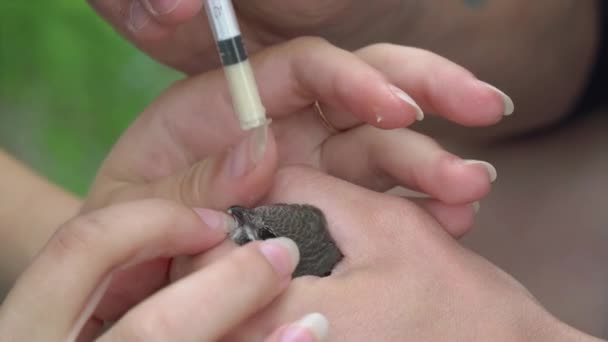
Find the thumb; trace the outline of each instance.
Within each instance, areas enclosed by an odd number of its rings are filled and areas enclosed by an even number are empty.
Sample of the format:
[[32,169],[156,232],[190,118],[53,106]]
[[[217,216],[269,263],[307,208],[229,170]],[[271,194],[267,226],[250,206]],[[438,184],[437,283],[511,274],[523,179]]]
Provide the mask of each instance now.
[[146,189],[147,195],[174,200],[188,206],[201,206],[213,209],[224,210],[233,205],[251,205],[262,199],[270,188],[277,168],[278,159],[276,145],[271,129],[265,126],[252,130],[245,135],[241,141],[224,153],[197,162],[186,169],[169,176],[147,184],[150,188]]
[[157,179],[138,182],[130,181],[117,181],[107,174],[102,173],[82,209],[85,212],[114,203],[131,201],[146,198],[160,198],[176,201],[187,206],[199,206],[219,210],[225,210],[229,207],[237,204],[245,206],[252,205],[264,197],[272,185],[277,169],[278,160],[276,143],[271,129],[266,125],[247,132],[240,141],[223,153],[192,163],[186,163],[185,168],[179,169],[166,176]]

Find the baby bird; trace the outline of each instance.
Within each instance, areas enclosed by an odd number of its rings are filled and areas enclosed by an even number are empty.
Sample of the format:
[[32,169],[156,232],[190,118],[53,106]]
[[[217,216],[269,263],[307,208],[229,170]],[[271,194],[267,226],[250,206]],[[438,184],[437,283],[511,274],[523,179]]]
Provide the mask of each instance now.
[[237,224],[235,228],[229,234],[231,240],[240,245],[256,240],[264,240],[279,237],[286,237],[292,239],[298,246],[300,253],[300,261],[293,273],[293,277],[308,275],[323,277],[330,275],[334,267],[343,257],[341,252],[327,230],[327,222],[322,210],[310,205],[288,204],[275,204],[250,209],[238,206],[233,206],[227,212],[233,216]]

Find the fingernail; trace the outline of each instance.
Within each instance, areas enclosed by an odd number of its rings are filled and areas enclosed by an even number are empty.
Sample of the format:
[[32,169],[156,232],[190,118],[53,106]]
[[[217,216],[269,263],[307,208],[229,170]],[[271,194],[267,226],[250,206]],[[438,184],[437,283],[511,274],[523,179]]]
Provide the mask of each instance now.
[[504,110],[503,115],[505,116],[509,116],[513,114],[514,110],[514,103],[510,97],[505,93],[494,86],[482,81],[480,81],[483,85],[500,95],[503,100],[504,106]]
[[479,202],[475,202],[470,205],[472,206],[475,213],[477,214],[480,210],[480,204]]
[[136,32],[140,30],[147,24],[150,19],[150,17],[148,13],[139,1],[133,0],[130,7],[129,20],[127,24],[128,27],[131,31]]
[[212,229],[226,231],[224,232],[229,232],[235,228],[236,222],[233,221],[230,216],[220,212],[208,209],[202,208],[193,208],[195,212],[208,227]]
[[161,15],[168,14],[175,10],[179,4],[181,0],[141,0],[150,13],[156,16]]
[[[300,255],[297,245],[290,239],[282,237],[280,238],[265,240],[259,247],[262,253],[277,272],[279,274],[283,276],[291,275],[295,269],[299,261]],[[288,258],[285,258],[285,252],[288,252]]]
[[324,341],[327,339],[329,331],[329,323],[326,317],[319,313],[315,313],[305,316],[305,317],[289,326],[286,331],[282,335],[280,341],[283,342],[319,342]]
[[253,134],[253,144],[252,148],[253,150],[252,155],[254,163],[257,163],[263,159],[266,149],[268,138],[268,132],[269,128],[267,123],[262,126],[255,128],[251,134]]
[[406,93],[402,90],[398,88],[393,85],[389,85],[389,88],[392,93],[398,98],[415,109],[416,113],[416,117],[417,121],[422,121],[424,118],[424,114],[422,110],[416,102]]
[[480,165],[484,167],[486,169],[488,173],[490,178],[490,182],[495,182],[497,178],[497,171],[495,167],[491,164],[487,162],[483,161],[473,160],[467,160],[463,162],[466,164],[464,165]]
[[230,153],[226,161],[228,173],[231,177],[238,178],[245,176],[250,171],[254,169],[259,162],[263,159],[266,149],[268,137],[268,126],[266,125],[248,131],[248,136],[241,141]]

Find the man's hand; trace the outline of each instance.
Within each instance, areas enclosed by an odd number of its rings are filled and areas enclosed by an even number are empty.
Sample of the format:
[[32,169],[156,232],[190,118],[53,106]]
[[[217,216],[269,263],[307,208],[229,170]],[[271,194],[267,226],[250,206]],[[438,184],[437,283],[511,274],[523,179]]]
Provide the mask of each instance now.
[[[330,230],[345,257],[331,276],[326,278],[304,277],[295,279],[288,290],[262,314],[236,330],[225,341],[258,341],[269,331],[313,308],[326,315],[332,323],[330,341],[541,341],[595,340],[568,327],[551,316],[538,303],[518,282],[485,260],[463,248],[442,229],[435,220],[414,204],[404,199],[370,191],[305,168],[287,168],[280,171],[267,202],[308,203],[321,208],[327,216]],[[226,243],[189,263],[182,263],[173,275],[177,278],[209,263],[234,248],[230,243]]]
[[[235,6],[248,50],[254,52],[266,47],[303,35],[311,35],[322,36],[336,44],[357,48],[380,41],[390,41],[387,37],[401,31],[400,28],[409,21],[411,14],[399,2],[384,0],[377,1],[325,0],[305,1],[295,0],[283,1],[275,0],[235,1]],[[216,49],[202,5],[203,0],[89,0],[90,4],[118,31],[138,47],[156,59],[188,74],[194,74],[208,70],[219,65]],[[374,22],[382,25],[369,25]]]

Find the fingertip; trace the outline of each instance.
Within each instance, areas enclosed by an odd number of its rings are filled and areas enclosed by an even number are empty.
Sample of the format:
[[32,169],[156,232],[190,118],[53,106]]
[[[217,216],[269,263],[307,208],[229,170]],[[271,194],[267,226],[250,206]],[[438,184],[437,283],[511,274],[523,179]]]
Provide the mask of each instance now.
[[159,23],[170,26],[176,26],[185,23],[194,17],[202,10],[203,4],[201,0],[134,0],[141,2],[143,7],[145,8],[153,19]]
[[259,246],[260,251],[278,274],[283,278],[288,277],[293,273],[300,259],[300,253],[298,247],[295,242],[285,237],[272,239],[262,242]]
[[265,342],[321,342],[327,340],[329,333],[329,321],[323,314],[317,313],[311,313],[296,322],[283,326],[276,330]]
[[506,94],[495,87],[476,79],[472,78],[467,82],[463,82],[462,93],[457,95],[467,100],[460,103],[457,110],[458,118],[457,122],[467,126],[476,127],[493,125],[498,123],[507,116],[512,115],[514,108],[513,101]]
[[435,114],[458,124],[469,127],[481,127],[493,125],[499,123],[504,117],[506,101],[497,91],[491,88],[485,83],[479,80],[473,75],[466,70],[459,67],[455,68],[452,67],[446,71],[434,81],[428,83],[428,101]]
[[491,190],[492,183],[496,180],[496,169],[490,164],[486,162],[471,161],[459,160],[453,169],[452,182],[457,189],[454,193],[459,195],[455,197],[453,203],[458,204],[469,203],[477,201],[485,197]]
[[410,126],[416,122],[424,120],[424,112],[414,99],[407,93],[403,90],[391,84],[384,83],[384,90],[379,85],[380,90],[375,97],[370,98],[370,102],[366,111],[361,114],[363,116],[361,119],[371,125],[381,129],[393,129],[402,128]]
[[[338,74],[334,90],[338,96],[340,103],[357,119],[370,125],[382,129],[393,129],[406,127],[423,117],[422,111],[413,98],[401,89],[387,82],[385,78],[376,71],[365,68],[360,70],[352,70],[347,74]],[[349,127],[355,122],[351,119],[347,125],[340,124],[338,125]]]
[[219,158],[219,171],[211,173],[214,179],[208,179],[201,183],[207,188],[200,190],[212,193],[217,192],[216,198],[223,197],[221,209],[237,204],[245,206],[251,205],[261,199],[271,187],[278,164],[278,153],[275,139],[271,129],[265,125],[245,132],[238,142]]
[[422,200],[422,205],[437,221],[448,234],[457,239],[463,237],[471,231],[473,227],[478,208],[478,201],[477,204],[450,205],[434,200]]
[[515,109],[515,106],[513,101],[506,93],[492,85],[482,81],[479,81],[483,87],[490,90],[494,95],[494,96],[498,95],[498,96],[502,102],[502,116],[509,116],[513,114]]
[[125,25],[131,35],[140,40],[149,41],[160,40],[168,36],[171,30],[159,24],[145,7],[142,3],[137,0],[132,0],[131,4],[129,7],[129,13],[127,17]]
[[422,121],[425,115],[421,108],[411,96],[401,89],[393,85],[389,85],[389,91],[400,101],[402,106],[405,106],[405,111],[411,116],[412,112],[414,113],[414,117],[416,121]]
[[233,218],[229,215],[225,213],[219,211],[203,208],[194,208],[193,210],[197,215],[206,225],[206,226],[212,230],[218,231],[227,234],[233,230],[234,230],[236,223]]
[[[239,177],[227,180],[230,182],[238,182],[232,186],[238,185],[236,189],[237,193],[238,204],[245,205],[250,205],[263,198],[271,187],[278,167],[278,152],[275,138],[271,128],[267,126],[256,129],[257,130],[246,134],[254,134],[253,144],[254,144],[252,153],[255,161],[255,165],[251,171],[246,173],[243,177]],[[233,205],[237,202],[230,204]]]
[[475,202],[471,204],[471,205],[473,209],[475,214],[478,214],[481,208],[480,202]]
[[465,160],[463,162],[465,166],[473,166],[486,172],[490,183],[494,183],[497,179],[498,175],[496,168],[491,164],[487,162],[478,160]]
[[471,203],[479,200],[486,196],[491,190],[491,183],[495,178],[496,172],[494,167],[490,164],[486,162],[463,160],[451,154],[448,154],[441,157],[438,163],[432,165],[436,172],[430,172],[431,177],[426,177],[426,191],[435,198],[449,204],[456,205]]

